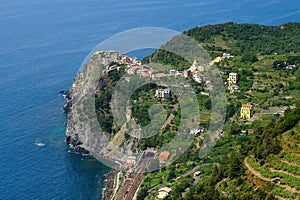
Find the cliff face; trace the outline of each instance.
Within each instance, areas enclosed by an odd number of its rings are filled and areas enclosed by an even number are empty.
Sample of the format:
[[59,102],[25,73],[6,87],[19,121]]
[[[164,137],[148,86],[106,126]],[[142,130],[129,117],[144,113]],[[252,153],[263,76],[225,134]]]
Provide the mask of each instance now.
[[103,69],[105,69],[110,63],[114,61],[115,52],[98,52],[95,53],[84,67],[78,74],[69,91],[67,104],[65,106],[68,111],[68,118],[66,134],[66,141],[73,147],[72,151],[75,152],[85,154],[91,154],[99,160],[106,159],[103,155],[103,150],[109,142],[109,135],[101,131],[97,118],[95,108],[95,94],[98,82]]

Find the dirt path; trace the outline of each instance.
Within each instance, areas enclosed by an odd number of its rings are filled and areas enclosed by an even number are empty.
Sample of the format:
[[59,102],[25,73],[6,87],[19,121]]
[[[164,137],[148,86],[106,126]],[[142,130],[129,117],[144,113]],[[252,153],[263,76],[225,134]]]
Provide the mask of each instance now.
[[167,119],[162,126],[160,130],[163,130],[172,120],[175,116],[171,113]]
[[[171,113],[162,126],[160,130],[161,131],[169,124],[170,124],[172,120],[175,116],[175,115]],[[175,105],[174,105],[172,110],[175,111],[179,110],[178,109],[178,104],[177,104]]]
[[257,171],[248,163],[247,158],[245,158],[244,163],[247,169],[253,174],[263,180],[268,182],[272,182],[272,180],[263,176],[262,175],[261,173]]
[[[253,174],[262,180],[269,182],[271,182],[273,181],[269,178],[264,177],[261,173],[257,171],[248,163],[247,158],[245,158],[244,163],[248,170]],[[286,190],[288,192],[295,194],[300,194],[300,191],[296,190],[296,189],[291,187],[287,185],[277,185],[277,186],[282,188]]]
[[300,168],[300,165],[296,163],[287,161],[288,160],[281,159],[281,163],[282,162],[288,165],[289,165]]
[[[300,144],[295,143],[287,140],[284,140],[284,142],[292,146],[297,145],[299,148],[300,146]],[[290,148],[286,145],[284,146],[288,149]],[[300,155],[300,154],[296,154],[296,155]]]
[[[283,173],[284,174],[295,177],[295,178],[300,179],[300,176],[295,174],[290,173],[286,171],[273,169],[274,168],[270,168],[270,171],[273,172]],[[300,183],[300,180],[299,181]]]

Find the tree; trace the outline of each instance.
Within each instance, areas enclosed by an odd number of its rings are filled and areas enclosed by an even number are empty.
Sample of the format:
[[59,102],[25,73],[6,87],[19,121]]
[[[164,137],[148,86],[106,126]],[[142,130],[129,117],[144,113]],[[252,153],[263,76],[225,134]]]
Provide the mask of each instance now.
[[273,62],[273,68],[276,69],[281,69],[285,67],[285,62],[281,60],[277,60]]
[[248,52],[246,54],[245,52],[242,56],[241,61],[244,62],[249,62],[253,63],[257,61],[258,61],[258,59],[256,55],[256,54]]
[[168,181],[172,180],[172,179],[176,178],[175,170],[174,167],[172,167],[169,172],[168,177]]
[[300,56],[289,56],[287,60],[287,64],[288,63],[292,65],[296,64],[300,64]]
[[208,110],[212,109],[211,108],[211,100],[209,99],[207,99],[204,103],[205,108]]

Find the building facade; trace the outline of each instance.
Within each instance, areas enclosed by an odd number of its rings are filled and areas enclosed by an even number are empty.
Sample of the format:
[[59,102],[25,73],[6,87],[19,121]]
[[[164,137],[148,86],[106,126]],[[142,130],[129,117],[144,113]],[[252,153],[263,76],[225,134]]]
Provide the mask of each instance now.
[[248,103],[249,104],[243,104],[241,109],[240,114],[241,118],[246,119],[250,119],[253,115],[254,111],[253,113],[253,105],[252,105]]
[[237,73],[230,73],[229,76],[228,80],[227,78],[228,84],[229,86],[233,85],[237,83],[237,79],[238,79]]
[[155,97],[160,98],[169,98],[171,95],[171,90],[169,89],[157,89],[155,95]]

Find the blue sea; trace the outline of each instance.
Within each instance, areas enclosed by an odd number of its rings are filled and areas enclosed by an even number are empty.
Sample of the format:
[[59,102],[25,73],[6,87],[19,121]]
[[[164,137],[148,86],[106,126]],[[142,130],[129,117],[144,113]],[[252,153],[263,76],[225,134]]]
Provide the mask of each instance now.
[[[0,6],[0,152],[0,199],[92,199],[100,199],[103,186],[104,176],[110,169],[90,157],[85,157],[68,153],[68,147],[65,143],[65,130],[66,116],[61,110],[64,100],[59,91],[68,89],[86,55],[100,42],[122,31],[134,28],[151,26],[168,28],[181,31],[197,26],[208,24],[222,23],[230,21],[241,23],[261,23],[269,25],[278,25],[289,21],[300,22],[300,0],[245,0],[240,1],[232,0],[150,0],[146,1],[136,0],[38,0],[14,0],[6,1],[2,0]],[[42,143],[46,146],[38,146],[34,143]]]

